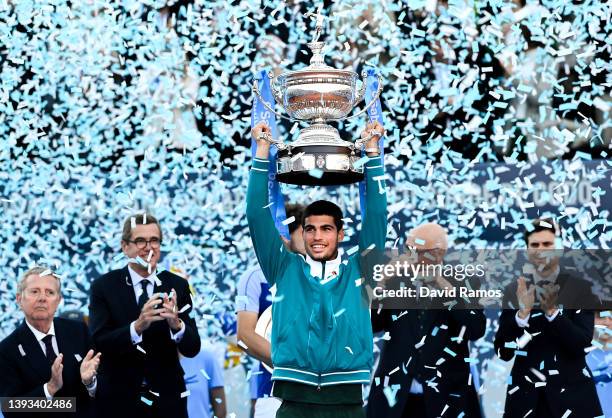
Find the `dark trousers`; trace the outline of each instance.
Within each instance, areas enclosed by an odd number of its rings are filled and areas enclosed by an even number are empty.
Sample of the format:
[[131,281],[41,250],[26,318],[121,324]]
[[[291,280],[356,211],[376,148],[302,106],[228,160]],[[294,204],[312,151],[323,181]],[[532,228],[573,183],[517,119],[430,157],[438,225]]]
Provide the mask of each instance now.
[[424,397],[424,396],[420,394],[412,394],[412,393],[408,395],[404,408],[402,415],[402,418],[427,418]]
[[533,416],[536,418],[553,418],[554,416],[549,406],[547,398],[545,394],[544,390],[539,390],[538,402],[535,410]]
[[283,400],[282,404],[276,414],[276,418],[365,418],[365,412],[362,406],[353,404],[346,405],[342,404],[336,405],[327,405],[307,403],[295,402]]

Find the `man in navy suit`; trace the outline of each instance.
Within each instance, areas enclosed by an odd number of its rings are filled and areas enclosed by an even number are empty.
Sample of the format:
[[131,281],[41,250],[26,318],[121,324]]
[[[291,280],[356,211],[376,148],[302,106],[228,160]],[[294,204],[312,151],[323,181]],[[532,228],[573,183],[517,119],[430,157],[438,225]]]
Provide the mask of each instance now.
[[[35,413],[39,417],[89,417],[91,412],[91,400],[95,395],[97,388],[96,374],[100,360],[100,352],[95,356],[87,327],[84,323],[54,317],[61,298],[60,278],[44,267],[34,267],[23,275],[18,288],[17,301],[25,316],[24,322],[12,333],[0,343],[0,397],[35,397],[51,399],[55,397],[76,397],[76,413]],[[24,417],[23,413],[5,412],[6,417]]]
[[[458,308],[463,299],[458,297],[456,306],[451,309],[434,303],[426,309],[390,309],[372,310],[372,324],[374,332],[387,332],[389,338],[384,341],[368,400],[367,418],[432,418],[442,416],[472,418],[481,418],[481,413],[478,398],[470,376],[470,366],[464,359],[470,357],[468,342],[481,338],[485,334],[486,319],[482,310]],[[419,263],[442,264],[448,245],[447,233],[442,227],[434,223],[426,223],[415,228],[408,234],[407,245],[419,253]],[[430,286],[441,289],[453,286],[455,281],[437,276]]]
[[183,376],[184,372],[179,361],[179,353],[186,357],[193,357],[200,352],[200,339],[194,319],[190,317],[192,303],[187,281],[167,271],[157,271],[163,234],[159,222],[151,214],[140,214],[127,218],[124,224],[121,242],[122,251],[129,260],[126,267],[105,274],[92,283],[90,298],[90,324],[94,341],[106,359],[100,370],[100,386],[98,394],[100,416],[117,418],[126,417],[187,418],[186,390]]
[[585,361],[585,349],[591,345],[594,328],[594,311],[584,309],[560,309],[565,301],[567,306],[576,306],[575,302],[567,303],[572,299],[586,303],[591,296],[588,282],[571,274],[560,265],[559,258],[553,255],[552,250],[561,248],[555,243],[559,230],[552,219],[538,219],[533,222],[530,230],[525,231],[524,239],[527,245],[529,259],[534,270],[530,277],[520,277],[509,285],[505,292],[504,303],[494,344],[497,355],[504,361],[514,360],[506,398],[504,417],[509,418],[531,416],[539,418],[565,417],[569,410],[572,416],[593,417],[602,415],[594,383]]

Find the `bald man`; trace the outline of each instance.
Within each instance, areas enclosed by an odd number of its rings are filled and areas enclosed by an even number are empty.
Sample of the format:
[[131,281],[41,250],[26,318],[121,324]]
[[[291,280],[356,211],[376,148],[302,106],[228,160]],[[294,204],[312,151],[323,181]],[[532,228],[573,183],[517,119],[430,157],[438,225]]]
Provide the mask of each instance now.
[[[461,301],[458,297],[456,308],[450,309],[440,304],[437,308],[398,310],[385,309],[372,312],[373,332],[389,332],[390,339],[384,341],[378,366],[370,393],[367,409],[367,418],[430,418],[442,416],[455,417],[463,413],[464,418],[482,417],[476,392],[469,375],[470,371],[469,364],[463,360],[469,356],[468,342],[477,340],[484,335],[486,320],[482,310],[461,309]],[[406,239],[406,246],[417,251],[420,262],[427,264],[441,264],[448,248],[447,232],[438,224],[427,222],[411,230]],[[454,287],[453,278],[430,277],[426,286],[440,289]],[[456,339],[461,333],[464,338]]]

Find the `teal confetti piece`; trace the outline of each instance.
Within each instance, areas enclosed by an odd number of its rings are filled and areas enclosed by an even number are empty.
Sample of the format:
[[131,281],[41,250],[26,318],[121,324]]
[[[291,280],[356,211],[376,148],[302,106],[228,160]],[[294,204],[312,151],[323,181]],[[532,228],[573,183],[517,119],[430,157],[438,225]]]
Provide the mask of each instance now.
[[453,351],[447,347],[445,347],[443,351],[452,356],[452,357],[456,357],[457,354]]
[[320,169],[315,168],[308,171],[308,174],[312,177],[319,179],[323,176],[324,172]]

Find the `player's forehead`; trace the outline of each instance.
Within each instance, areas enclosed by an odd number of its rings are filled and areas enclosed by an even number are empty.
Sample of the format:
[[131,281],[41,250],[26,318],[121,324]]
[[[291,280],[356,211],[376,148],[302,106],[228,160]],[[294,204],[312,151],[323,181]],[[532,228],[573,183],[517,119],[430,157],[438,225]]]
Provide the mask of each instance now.
[[335,228],[335,222],[333,216],[329,215],[311,215],[306,217],[304,223],[306,228],[311,227],[317,227],[330,226]]

